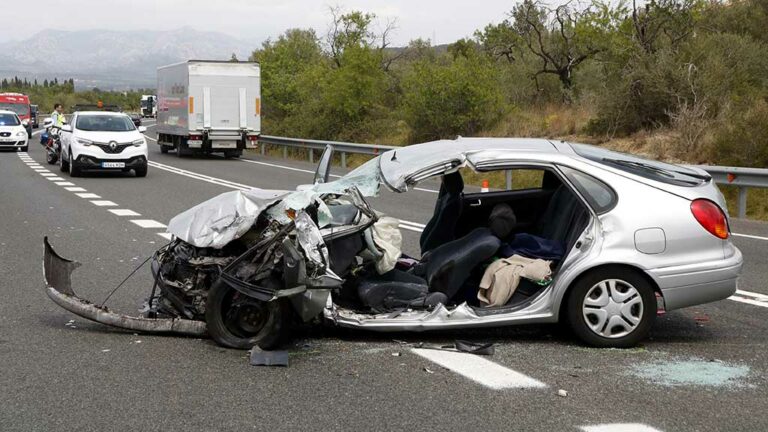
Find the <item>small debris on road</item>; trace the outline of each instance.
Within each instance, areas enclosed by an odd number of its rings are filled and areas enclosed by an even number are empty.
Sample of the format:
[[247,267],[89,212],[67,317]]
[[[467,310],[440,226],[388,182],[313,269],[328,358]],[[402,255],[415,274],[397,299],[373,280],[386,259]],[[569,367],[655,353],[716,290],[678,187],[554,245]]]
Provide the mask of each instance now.
[[433,371],[427,367],[424,367],[423,370],[428,373],[430,374],[434,374],[434,371]]
[[287,367],[289,363],[288,351],[264,351],[257,347],[254,347],[251,352],[250,359],[250,364],[254,366],[282,366]]
[[104,353],[109,352],[112,350],[108,349],[102,349],[101,352],[106,352]]
[[394,352],[393,351],[392,356],[396,357],[400,357],[401,355],[401,353],[399,352]]
[[557,393],[559,397],[566,397],[568,396],[568,392],[567,391],[563,389],[559,389]]

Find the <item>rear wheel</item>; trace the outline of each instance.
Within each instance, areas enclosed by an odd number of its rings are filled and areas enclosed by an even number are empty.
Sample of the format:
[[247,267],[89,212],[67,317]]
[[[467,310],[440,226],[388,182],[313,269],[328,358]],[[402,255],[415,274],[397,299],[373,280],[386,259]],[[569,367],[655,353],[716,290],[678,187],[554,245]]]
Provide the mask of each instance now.
[[281,300],[266,302],[260,301],[246,296],[228,286],[225,282],[218,280],[209,291],[206,306],[206,320],[208,331],[215,342],[225,347],[239,349],[249,349],[256,345],[263,349],[271,349],[276,347],[281,343],[287,328],[287,319],[290,311],[287,304]]
[[169,147],[165,145],[161,145],[160,148],[161,153],[163,154],[167,154],[169,151]]
[[587,344],[598,347],[612,347],[621,348],[632,347],[647,337],[656,315],[656,297],[652,286],[647,280],[634,271],[618,268],[605,268],[591,272],[576,282],[570,293],[566,304],[568,324],[577,337]]
[[241,156],[242,154],[242,150],[234,150],[232,151],[225,151],[224,153],[224,157],[227,158],[237,158]]

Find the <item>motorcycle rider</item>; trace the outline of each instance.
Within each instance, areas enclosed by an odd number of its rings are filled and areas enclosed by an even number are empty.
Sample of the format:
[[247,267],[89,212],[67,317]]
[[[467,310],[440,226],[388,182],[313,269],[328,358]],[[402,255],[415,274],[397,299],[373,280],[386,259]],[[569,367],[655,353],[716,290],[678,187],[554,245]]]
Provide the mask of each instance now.
[[57,102],[54,106],[54,110],[50,116],[53,122],[53,127],[61,128],[63,126],[65,121],[63,113],[63,105]]

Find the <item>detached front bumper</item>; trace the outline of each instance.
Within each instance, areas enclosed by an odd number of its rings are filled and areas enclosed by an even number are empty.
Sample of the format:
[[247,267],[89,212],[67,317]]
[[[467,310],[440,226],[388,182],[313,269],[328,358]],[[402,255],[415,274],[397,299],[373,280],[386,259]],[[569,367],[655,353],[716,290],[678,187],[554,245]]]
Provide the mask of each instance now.
[[76,268],[80,267],[80,263],[62,258],[52,248],[46,236],[44,240],[44,254],[43,267],[46,284],[46,293],[56,304],[70,312],[87,319],[107,325],[134,331],[153,333],[180,334],[194,336],[203,336],[207,334],[206,322],[178,318],[168,319],[158,319],[128,316],[114,312],[104,306],[100,306],[78,297],[74,292],[71,285],[71,274]]
[[743,256],[739,249],[734,247],[734,254],[727,259],[686,265],[654,269],[649,271],[661,289],[666,309],[671,310],[722,300],[727,298],[734,294],[737,288],[737,281],[743,265]]

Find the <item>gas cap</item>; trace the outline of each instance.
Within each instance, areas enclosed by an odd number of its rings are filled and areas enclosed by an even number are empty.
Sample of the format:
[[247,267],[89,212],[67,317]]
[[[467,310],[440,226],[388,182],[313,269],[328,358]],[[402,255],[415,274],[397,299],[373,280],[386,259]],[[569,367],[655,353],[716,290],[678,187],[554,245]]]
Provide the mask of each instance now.
[[660,228],[646,228],[635,231],[635,247],[639,252],[647,254],[656,254],[663,253],[666,248],[666,238],[664,230]]

